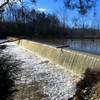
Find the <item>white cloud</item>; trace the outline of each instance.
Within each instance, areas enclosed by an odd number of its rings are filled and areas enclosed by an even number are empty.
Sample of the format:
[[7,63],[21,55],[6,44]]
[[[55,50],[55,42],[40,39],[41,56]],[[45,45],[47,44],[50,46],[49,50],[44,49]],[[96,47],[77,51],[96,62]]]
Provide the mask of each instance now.
[[48,9],[42,8],[38,8],[38,11],[43,12],[44,12]]

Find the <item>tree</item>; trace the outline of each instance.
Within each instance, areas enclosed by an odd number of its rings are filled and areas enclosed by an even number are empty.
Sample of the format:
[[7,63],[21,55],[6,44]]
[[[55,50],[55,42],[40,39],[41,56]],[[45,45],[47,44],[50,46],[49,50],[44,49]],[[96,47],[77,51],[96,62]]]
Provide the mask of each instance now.
[[94,7],[95,7],[96,1],[97,0],[64,0],[65,7],[69,9],[77,9],[78,10],[80,14],[85,15],[88,11],[89,10]]
[[3,4],[0,5],[0,9],[1,9],[10,2],[8,1],[10,0],[6,0]]
[[[88,11],[89,10],[94,7],[95,7],[96,3],[97,0],[63,0],[64,2],[65,7],[69,9],[73,9],[71,10],[76,9],[77,9],[80,14],[85,15]],[[53,0],[56,1],[58,0]]]

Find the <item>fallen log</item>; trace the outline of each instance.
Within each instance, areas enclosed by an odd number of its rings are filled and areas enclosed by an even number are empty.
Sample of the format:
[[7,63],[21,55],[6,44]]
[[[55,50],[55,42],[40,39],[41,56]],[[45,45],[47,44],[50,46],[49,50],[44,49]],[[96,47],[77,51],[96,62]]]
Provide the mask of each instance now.
[[57,48],[61,48],[62,50],[62,48],[71,47],[68,45],[63,45],[55,47]]

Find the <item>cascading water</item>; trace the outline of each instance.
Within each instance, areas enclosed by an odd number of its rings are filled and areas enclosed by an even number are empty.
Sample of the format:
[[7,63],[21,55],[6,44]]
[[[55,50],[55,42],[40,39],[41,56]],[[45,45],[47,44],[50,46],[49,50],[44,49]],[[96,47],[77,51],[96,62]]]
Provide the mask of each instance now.
[[76,51],[69,49],[65,49],[61,50],[54,47],[38,43],[25,40],[21,40],[21,43],[18,45],[22,45],[21,46],[26,48],[42,57],[43,57],[50,60],[52,62],[56,64],[58,64],[65,67],[70,70],[76,72],[74,73],[80,74],[84,73],[87,68],[90,68],[95,69],[99,68],[100,62],[100,56],[98,55],[96,55],[88,53]]
[[[16,59],[23,61],[21,69],[22,69],[21,74],[19,74],[20,78],[20,80],[15,82],[19,91],[15,93],[15,99],[13,100],[69,100],[67,99],[71,97],[75,94],[76,88],[76,83],[79,78],[70,74],[66,69],[58,65],[53,64],[49,62],[50,61],[44,59],[40,59],[39,57],[35,55],[30,53],[23,49],[18,47],[18,46],[12,44],[8,45],[6,50],[3,52],[8,53]],[[60,53],[57,58],[58,60],[60,55],[61,57],[61,55]],[[55,61],[56,57],[56,55],[54,59]],[[40,50],[37,51],[40,52]],[[53,52],[52,49],[51,52]],[[48,56],[50,55],[45,55]]]
[[[35,60],[30,62],[34,65],[34,69],[33,67],[25,67],[24,72],[27,73],[22,75],[22,82],[26,83],[28,84],[25,84],[20,87],[19,87],[21,91],[18,93],[16,98],[18,98],[17,100],[33,100],[33,99],[34,95],[36,97],[34,100],[66,100],[75,93],[75,80],[73,83],[73,78],[68,75],[68,72],[65,72],[68,76],[64,75],[64,71],[66,69],[67,69],[77,74],[82,74],[89,68],[93,70],[100,70],[100,56],[95,54],[88,53],[76,51],[69,49],[65,49],[61,50],[56,48],[52,46],[45,45],[43,44],[30,41],[25,40],[21,40],[19,44],[17,44],[25,48],[42,57],[42,59],[44,58],[48,60],[40,62],[37,63],[38,60],[36,60],[35,64],[33,63]],[[55,64],[61,65],[62,66],[64,67],[63,72],[60,68],[59,70],[59,66],[55,65]],[[52,61],[54,63],[54,65],[47,62]],[[35,91],[38,90],[38,92],[32,92]],[[29,77],[31,78],[27,77],[25,76],[31,76]],[[41,95],[40,98],[39,97],[38,99],[39,95]],[[92,46],[88,47],[90,48],[91,47],[92,49]],[[72,84],[71,86],[68,84]],[[24,98],[22,99],[18,99],[20,98]],[[85,46],[84,44],[83,48]],[[27,61],[26,57],[25,58]],[[67,76],[67,81],[66,79]],[[30,66],[29,64],[28,66]],[[24,94],[23,92],[24,90]],[[28,94],[27,92],[28,90]],[[28,95],[25,95],[26,94]],[[21,96],[18,96],[19,95]],[[28,73],[28,75],[27,74]]]

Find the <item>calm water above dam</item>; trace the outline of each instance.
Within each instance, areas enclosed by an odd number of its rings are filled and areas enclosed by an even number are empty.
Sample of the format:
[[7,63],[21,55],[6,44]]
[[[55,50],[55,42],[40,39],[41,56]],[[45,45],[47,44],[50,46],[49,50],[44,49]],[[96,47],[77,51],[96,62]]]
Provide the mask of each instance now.
[[92,53],[100,54],[100,39],[93,39],[95,40],[91,39],[81,39],[83,40],[77,39],[73,39],[71,40],[67,40],[66,45],[67,43],[70,47],[69,48],[76,50],[89,52]]
[[43,41],[35,40],[38,42],[39,41],[41,43],[45,44],[49,45],[47,44],[54,46],[54,47],[57,46],[65,45],[69,45],[71,47],[67,47],[67,48],[75,50],[80,51],[88,52],[96,54],[100,54],[100,39],[57,39],[59,40],[54,39],[56,40],[51,40],[47,41],[49,40],[44,41],[43,39]]

